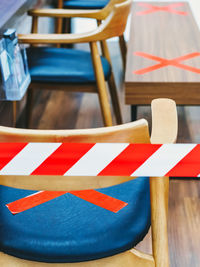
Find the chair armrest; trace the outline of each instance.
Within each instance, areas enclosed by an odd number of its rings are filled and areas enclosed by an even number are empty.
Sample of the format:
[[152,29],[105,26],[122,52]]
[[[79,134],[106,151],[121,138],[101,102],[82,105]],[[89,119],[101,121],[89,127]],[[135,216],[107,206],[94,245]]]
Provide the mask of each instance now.
[[[78,34],[65,34],[67,33],[61,34],[27,34],[19,34],[18,36],[19,42],[23,43],[34,44],[66,44],[93,42],[99,41],[111,38],[116,36],[120,36],[121,34],[122,28],[116,27],[116,23],[119,23],[118,19],[118,15],[121,11],[121,6],[117,5],[103,23],[95,29],[89,32],[82,33]],[[129,2],[127,5],[122,6],[122,11],[123,9],[128,15],[130,7],[130,6]],[[122,21],[121,23],[120,21],[121,25],[123,25]],[[124,25],[125,27],[125,22]]]
[[152,101],[151,110],[152,108],[152,128],[151,139],[151,143],[155,144],[155,143],[159,144],[170,143],[175,143],[177,138],[178,126],[177,114],[176,105],[175,101],[174,101],[170,99],[156,99]]
[[79,17],[88,18],[92,18],[102,20],[106,17],[102,14],[102,11],[96,10],[79,10],[55,9],[33,9],[28,11],[28,15],[36,17],[49,17],[62,18]]
[[128,16],[131,8],[132,0],[128,0],[120,4],[115,5],[111,12],[101,24],[94,30],[86,33],[78,34],[37,34],[19,35],[19,41],[23,43],[36,44],[47,44],[45,43],[54,44],[59,44],[76,43],[93,42],[105,40],[114,37],[122,35],[125,29]]
[[97,29],[91,32],[78,34],[18,34],[18,39],[20,43],[35,44],[66,44],[81,43],[85,43],[90,42],[102,40],[98,38],[102,36],[101,35],[97,27]]
[[63,1],[61,0],[59,0],[58,3],[57,9],[33,9],[28,12],[29,15],[39,17],[37,16],[48,17],[55,17],[59,18],[72,17],[82,17],[93,18],[99,20],[103,20],[111,13],[113,9],[116,4],[120,4],[124,1],[122,0],[110,0],[107,5],[103,8],[102,9],[90,10],[74,9],[76,10],[70,9],[62,9],[63,7]]

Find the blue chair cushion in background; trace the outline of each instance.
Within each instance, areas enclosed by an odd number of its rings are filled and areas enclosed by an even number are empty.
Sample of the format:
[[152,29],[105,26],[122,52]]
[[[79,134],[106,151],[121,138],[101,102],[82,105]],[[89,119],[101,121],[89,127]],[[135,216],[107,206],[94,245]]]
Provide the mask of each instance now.
[[15,215],[12,215],[5,205],[16,200],[36,192],[35,191],[16,189],[0,185],[0,249],[7,254],[21,258],[35,261],[60,263],[65,262],[75,262],[91,260],[113,255],[130,249],[143,239],[147,233],[150,226],[150,209],[149,178],[142,177],[119,185],[97,190],[98,191],[128,203],[129,204],[116,213],[111,212],[68,193],[38,206]]
[[[96,80],[93,68],[92,60],[90,52],[73,49],[60,48],[44,47],[31,47],[27,49],[28,63],[32,82],[49,83],[81,83],[79,84],[88,83],[95,83]],[[105,77],[106,81],[109,78],[111,71],[110,65],[106,59],[101,57]]]
[[108,4],[109,0],[68,0],[64,1],[63,7],[67,9],[101,9],[105,7]]

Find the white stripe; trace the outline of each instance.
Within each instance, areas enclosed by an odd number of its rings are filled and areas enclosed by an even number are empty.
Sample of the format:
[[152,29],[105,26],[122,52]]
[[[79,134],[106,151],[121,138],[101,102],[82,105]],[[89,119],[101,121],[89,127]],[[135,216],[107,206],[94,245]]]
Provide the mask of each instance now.
[[177,163],[193,149],[196,145],[194,144],[175,144],[177,145],[171,144],[164,144],[149,158],[135,171],[133,173],[131,176],[159,176],[157,177],[165,176]]
[[62,144],[60,143],[30,143],[12,159],[0,172],[0,175],[29,175],[49,156]]
[[97,143],[75,164],[63,175],[68,176],[95,176],[101,172],[108,164],[126,148],[129,144],[121,143]]

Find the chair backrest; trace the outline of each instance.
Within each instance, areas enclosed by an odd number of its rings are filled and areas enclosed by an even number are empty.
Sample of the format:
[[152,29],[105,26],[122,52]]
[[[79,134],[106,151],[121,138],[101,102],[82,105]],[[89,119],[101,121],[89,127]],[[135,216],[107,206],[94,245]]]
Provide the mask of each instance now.
[[121,36],[125,30],[125,29],[130,11],[131,10],[132,0],[127,0],[123,1],[116,1],[121,3],[116,4],[116,2],[112,7],[111,12],[108,12],[109,15],[106,18],[102,23],[97,29],[96,31],[97,31],[96,35],[97,41],[100,40],[108,39],[117,36]]
[[[99,19],[103,19],[112,11],[114,4],[120,3],[126,1],[124,0],[110,0],[106,6],[100,10],[99,11],[99,17],[100,15]],[[57,0],[57,8],[63,8],[63,0]]]
[[103,9],[99,10],[98,15],[96,12],[96,18],[100,20],[104,20],[112,11],[115,5],[118,4],[125,2],[127,0],[110,0],[109,2]]
[[[92,143],[99,142],[134,143],[149,143],[150,139],[149,135],[148,124],[146,120],[142,119],[137,121],[117,126],[94,129],[74,130],[33,130],[19,129],[0,126],[0,142],[75,142],[73,143],[79,142]],[[65,178],[56,176],[49,177],[47,176],[43,177],[35,176],[30,179],[26,177],[17,177],[12,176],[8,177],[0,176],[0,184],[15,187],[39,190],[76,190],[102,187],[106,187],[126,181],[131,180],[131,177],[109,177],[105,179],[101,179],[101,177],[75,177],[69,177]]]
[[[47,13],[43,14],[46,12],[39,12],[36,17],[36,13],[33,17],[32,30],[32,34],[19,34],[18,37],[20,42],[25,43],[33,44],[46,43],[50,44],[59,43],[73,43],[94,42],[108,39],[117,36],[121,36],[125,29],[129,13],[130,13],[132,2],[132,0],[126,0],[114,5],[111,12],[107,17],[95,30],[81,34],[37,34],[38,22],[38,16],[47,16],[53,17]],[[55,15],[53,16],[59,18],[61,15]]]

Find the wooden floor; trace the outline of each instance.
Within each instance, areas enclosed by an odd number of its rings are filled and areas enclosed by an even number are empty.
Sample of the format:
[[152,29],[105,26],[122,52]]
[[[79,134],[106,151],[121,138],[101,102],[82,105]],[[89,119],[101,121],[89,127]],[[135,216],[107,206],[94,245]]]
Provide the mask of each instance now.
[[[171,264],[172,267],[199,267],[200,265],[200,212],[200,182],[196,180],[192,180],[172,179],[170,183],[169,218],[169,244]],[[51,92],[45,91],[36,97],[36,104],[34,110],[33,128],[48,129],[60,129],[79,128],[98,127],[103,126],[97,96],[92,94],[76,94],[60,92]],[[179,131],[178,142],[200,142],[200,107],[179,107],[178,111],[179,115]],[[114,71],[118,86],[121,99],[121,103],[123,112],[124,122],[130,121],[130,108],[124,105],[122,64],[117,43],[110,43]],[[146,118],[150,121],[150,107],[140,107],[138,111],[138,118]],[[149,235],[138,246],[141,250],[151,252],[150,240]],[[18,121],[18,126],[23,128],[23,115]]]

